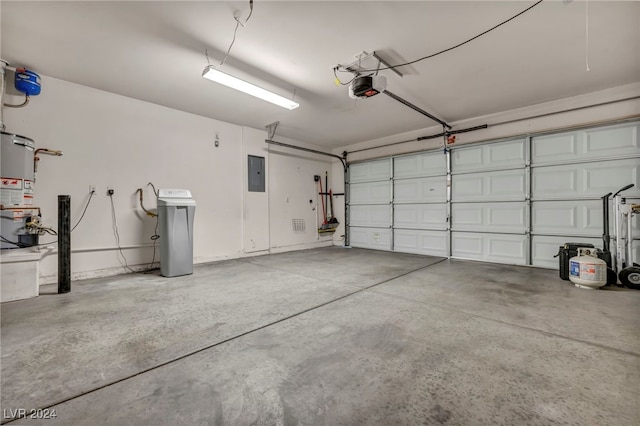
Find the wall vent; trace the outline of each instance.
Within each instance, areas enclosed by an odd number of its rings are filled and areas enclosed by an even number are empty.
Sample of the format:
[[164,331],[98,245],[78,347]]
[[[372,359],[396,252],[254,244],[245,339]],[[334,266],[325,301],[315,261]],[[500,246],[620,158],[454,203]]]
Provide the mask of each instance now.
[[292,219],[292,227],[294,232],[300,232],[305,231],[305,223],[304,219]]

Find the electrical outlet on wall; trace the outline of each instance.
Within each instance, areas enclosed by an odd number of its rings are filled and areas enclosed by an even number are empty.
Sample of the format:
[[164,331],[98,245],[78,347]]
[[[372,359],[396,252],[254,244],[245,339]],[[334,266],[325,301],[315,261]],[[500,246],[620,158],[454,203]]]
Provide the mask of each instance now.
[[89,188],[89,192],[91,193],[96,192],[96,187],[95,185],[91,185],[90,183]]
[[108,187],[107,190],[107,194],[108,196],[112,196],[114,193],[115,192],[113,188]]

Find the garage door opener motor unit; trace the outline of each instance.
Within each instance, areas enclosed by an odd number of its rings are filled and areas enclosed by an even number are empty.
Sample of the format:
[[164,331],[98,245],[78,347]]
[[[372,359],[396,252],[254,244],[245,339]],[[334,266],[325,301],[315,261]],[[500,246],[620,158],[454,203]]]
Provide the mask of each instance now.
[[385,76],[360,76],[355,78],[349,86],[349,95],[351,99],[366,98],[371,97],[385,91],[387,86],[387,81]]

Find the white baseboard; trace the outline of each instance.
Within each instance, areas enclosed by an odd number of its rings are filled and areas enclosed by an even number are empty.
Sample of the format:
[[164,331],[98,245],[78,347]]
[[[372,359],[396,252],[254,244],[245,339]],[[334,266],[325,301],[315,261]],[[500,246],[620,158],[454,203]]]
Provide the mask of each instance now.
[[[279,253],[323,247],[329,247],[335,245],[332,240],[328,240],[278,247],[273,247],[269,250],[260,251],[245,253],[236,253],[228,255],[205,257],[198,257],[194,258],[194,265],[218,262],[221,261]],[[121,266],[100,269],[87,271],[72,272],[71,277],[72,281],[82,280],[107,277],[125,274],[132,273]],[[152,269],[159,268],[160,264],[157,262],[152,265],[148,264],[134,265],[128,265],[135,272],[140,272]],[[39,278],[39,285],[56,284],[58,279],[57,275],[41,275]]]

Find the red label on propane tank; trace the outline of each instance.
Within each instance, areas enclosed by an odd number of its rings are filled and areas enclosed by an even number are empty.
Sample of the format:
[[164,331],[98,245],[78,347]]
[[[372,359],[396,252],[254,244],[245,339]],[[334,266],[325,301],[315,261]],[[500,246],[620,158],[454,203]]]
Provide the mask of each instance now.
[[594,264],[583,264],[581,270],[581,277],[587,279],[591,279],[595,278],[596,270],[596,269]]

